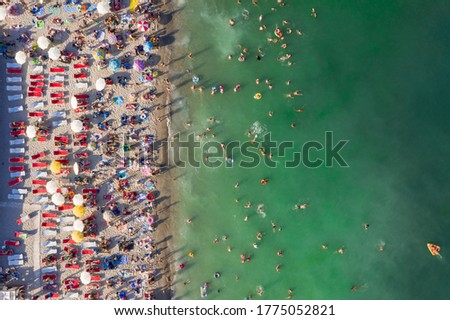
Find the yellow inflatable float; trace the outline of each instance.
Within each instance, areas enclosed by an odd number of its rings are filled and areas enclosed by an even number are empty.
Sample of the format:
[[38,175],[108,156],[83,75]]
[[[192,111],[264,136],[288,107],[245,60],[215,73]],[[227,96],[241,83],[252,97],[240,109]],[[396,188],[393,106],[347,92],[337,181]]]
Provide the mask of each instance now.
[[262,94],[261,93],[257,93],[254,95],[254,99],[259,100],[262,98]]

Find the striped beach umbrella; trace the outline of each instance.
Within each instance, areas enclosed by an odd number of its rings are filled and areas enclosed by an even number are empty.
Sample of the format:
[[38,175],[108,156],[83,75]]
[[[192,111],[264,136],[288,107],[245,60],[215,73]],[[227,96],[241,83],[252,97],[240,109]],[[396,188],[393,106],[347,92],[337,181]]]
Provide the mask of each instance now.
[[136,71],[142,71],[145,67],[145,61],[141,60],[135,60],[133,65],[133,69]]
[[97,61],[103,60],[105,57],[105,51],[103,49],[99,49],[95,52],[94,57]]
[[144,20],[142,20],[138,22],[138,30],[140,31],[144,31],[144,32],[148,30],[149,28],[148,22]]
[[107,36],[107,40],[109,44],[113,45],[117,43],[117,38],[115,34],[113,33],[109,33]]
[[152,50],[153,46],[153,43],[151,41],[147,41],[149,42],[144,43],[143,48],[144,52],[148,52]]

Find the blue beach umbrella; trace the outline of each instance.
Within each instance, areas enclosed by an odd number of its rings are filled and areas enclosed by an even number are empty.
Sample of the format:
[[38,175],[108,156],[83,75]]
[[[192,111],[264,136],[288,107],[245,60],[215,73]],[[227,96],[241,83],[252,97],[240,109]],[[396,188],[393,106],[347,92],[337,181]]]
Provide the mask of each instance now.
[[116,71],[120,68],[120,64],[119,60],[115,59],[114,59],[110,60],[110,61],[108,66],[110,70],[114,72]]
[[192,79],[193,82],[197,84],[199,82],[199,78],[196,76],[195,75]]
[[153,47],[153,43],[149,41],[147,42],[143,45],[143,48],[144,52],[148,52],[152,50]]

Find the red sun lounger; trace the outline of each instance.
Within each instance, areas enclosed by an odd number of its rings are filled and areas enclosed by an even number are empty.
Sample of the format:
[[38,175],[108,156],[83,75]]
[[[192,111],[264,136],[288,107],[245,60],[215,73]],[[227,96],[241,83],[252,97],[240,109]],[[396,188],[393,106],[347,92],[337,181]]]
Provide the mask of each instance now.
[[54,222],[42,222],[41,225],[42,227],[46,227],[53,228],[57,226],[58,225]]
[[70,239],[63,239],[63,244],[76,244],[76,242],[74,240]]
[[63,142],[68,143],[68,137],[66,136],[55,136],[54,139],[54,141],[59,141]]
[[50,67],[50,72],[53,73],[59,73],[64,72],[64,68],[60,67],[52,67],[51,69]]
[[30,79],[33,80],[43,80],[44,78],[44,76],[42,75],[30,75]]
[[38,87],[42,87],[46,84],[42,81],[31,81],[30,84],[32,86]]
[[100,272],[100,268],[98,267],[90,267],[87,271],[90,273],[98,273]]
[[65,103],[63,99],[59,99],[55,100],[51,100],[52,105],[63,105]]
[[65,268],[68,269],[80,269],[80,266],[76,264],[65,264]]
[[25,159],[22,157],[18,157],[20,158],[9,158],[9,162],[12,163],[23,163]]
[[93,282],[97,282],[101,281],[101,277],[99,276],[91,276],[91,281]]
[[14,130],[10,132],[10,135],[13,136],[25,135],[25,130]]
[[89,103],[85,100],[81,100],[83,101],[79,101],[77,104],[78,107],[83,106],[87,106],[88,104]]
[[42,280],[45,281],[56,280],[57,277],[56,274],[47,274],[42,276]]
[[27,238],[27,233],[19,231],[17,231],[14,233],[14,237],[18,238],[23,239]]
[[100,260],[86,260],[86,264],[89,265],[100,265]]
[[57,150],[53,151],[53,154],[56,156],[65,156],[69,154],[69,151],[67,150]]
[[30,157],[34,160],[39,159],[43,157],[45,157],[45,152],[42,152],[38,153],[34,155],[33,155]]
[[54,92],[56,93],[51,93],[50,96],[52,98],[62,98],[66,95],[62,92]]
[[29,112],[28,115],[30,117],[42,117],[44,116],[44,112]]
[[21,183],[23,179],[20,177],[18,177],[18,178],[10,180],[8,183],[8,186],[13,186],[20,183],[20,181]]
[[96,251],[95,251],[91,249],[84,249],[81,251],[82,255],[91,255],[96,254]]
[[47,193],[47,190],[45,189],[36,189],[31,192],[34,194],[43,194]]
[[5,240],[4,243],[5,246],[12,246],[16,247],[20,246],[20,242],[17,240]]
[[63,87],[65,85],[61,82],[51,82],[50,85],[51,88],[59,87]]
[[58,209],[60,211],[72,210],[73,209],[73,205],[62,205],[64,206],[59,206]]
[[46,137],[38,137],[35,139],[39,142],[45,142],[46,141]]
[[78,74],[74,74],[74,78],[77,79],[87,78],[87,74],[85,73],[80,73]]
[[33,164],[32,162],[32,167],[35,168],[40,168],[47,167],[48,164],[45,162],[34,162]]
[[10,172],[16,172],[25,171],[25,167],[23,166],[10,166],[9,169]]
[[55,213],[42,213],[42,218],[57,218],[57,214]]
[[35,185],[46,185],[47,181],[45,180],[32,180],[32,184]]
[[43,88],[41,87],[28,87],[28,92],[43,92]]
[[82,188],[82,193],[92,193],[96,194],[100,191],[98,189],[92,188],[89,189],[87,188],[83,189]]
[[69,164],[69,160],[67,159],[59,159],[58,162],[59,162],[63,165],[68,165]]
[[74,67],[75,69],[88,68],[89,65],[87,64],[74,64]]
[[10,128],[24,128],[25,126],[25,122],[10,122]]
[[43,93],[41,92],[28,92],[27,95],[29,97],[43,97]]
[[7,73],[12,74],[21,74],[22,72],[22,70],[17,68],[7,68]]
[[87,94],[75,94],[77,95],[73,95],[78,99],[85,99],[89,98],[89,95]]

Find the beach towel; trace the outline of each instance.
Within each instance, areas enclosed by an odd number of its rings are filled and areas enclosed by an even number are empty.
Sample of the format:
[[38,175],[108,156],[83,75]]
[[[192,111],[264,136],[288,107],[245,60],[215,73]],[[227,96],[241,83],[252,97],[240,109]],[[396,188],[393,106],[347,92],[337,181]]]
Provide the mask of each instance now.
[[23,195],[17,194],[8,194],[8,199],[11,200],[23,200]]
[[59,7],[47,6],[47,8],[51,14],[59,15],[61,13],[61,9]]
[[119,97],[115,97],[113,98],[114,104],[119,105],[123,104],[124,102],[124,100],[122,96],[117,96]]
[[23,99],[23,95],[21,94],[17,95],[8,95],[8,101],[14,101],[21,100]]
[[22,82],[22,77],[7,77],[7,82],[12,83],[18,83]]
[[64,11],[68,12],[69,13],[77,13],[78,11],[78,9],[76,5],[72,4],[65,4],[64,6],[63,4]]

